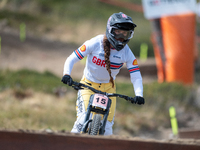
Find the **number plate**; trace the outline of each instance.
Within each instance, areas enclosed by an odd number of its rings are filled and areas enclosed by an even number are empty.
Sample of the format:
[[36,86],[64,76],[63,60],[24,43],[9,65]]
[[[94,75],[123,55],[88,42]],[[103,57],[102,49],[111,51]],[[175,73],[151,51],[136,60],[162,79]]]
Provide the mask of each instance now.
[[108,100],[109,100],[107,96],[100,94],[95,94],[94,97],[93,101],[92,106],[95,106],[105,109],[107,108]]

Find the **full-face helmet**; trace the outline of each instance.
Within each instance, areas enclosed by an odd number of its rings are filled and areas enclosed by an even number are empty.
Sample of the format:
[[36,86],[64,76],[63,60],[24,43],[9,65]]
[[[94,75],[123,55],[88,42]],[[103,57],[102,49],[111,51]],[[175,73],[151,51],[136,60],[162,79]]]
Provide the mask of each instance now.
[[124,48],[124,47],[129,41],[133,36],[134,32],[134,29],[136,26],[137,25],[132,22],[132,18],[121,12],[119,13],[115,13],[109,17],[107,24],[106,35],[108,40],[115,49],[119,51]]

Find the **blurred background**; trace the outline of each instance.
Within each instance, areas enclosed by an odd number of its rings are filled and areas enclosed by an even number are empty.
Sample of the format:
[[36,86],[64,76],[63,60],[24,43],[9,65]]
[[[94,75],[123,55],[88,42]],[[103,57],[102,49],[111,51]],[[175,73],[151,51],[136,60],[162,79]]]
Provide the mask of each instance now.
[[[1,0],[1,20],[5,21],[8,26],[18,29],[21,23],[25,23],[26,27],[27,33],[33,33],[39,36],[45,36],[50,39],[64,41],[62,42],[73,43],[79,45],[94,36],[105,33],[106,25],[108,17],[112,14],[121,11],[129,15],[133,18],[133,22],[138,25],[135,35],[138,36],[130,43],[130,47],[135,50],[135,55],[139,55],[140,44],[143,42],[147,43],[149,46],[149,56],[154,56],[153,52],[152,45],[149,38],[151,33],[151,27],[149,21],[145,19],[142,12],[133,11],[129,9],[125,8],[104,3],[97,0],[82,0],[73,1],[69,0],[65,1],[61,0],[38,0],[34,1],[12,0]],[[134,0],[133,3],[141,5],[141,1]],[[130,2],[132,1],[124,0],[124,2]]]
[[[144,138],[152,138],[159,139],[173,137],[169,113],[170,106],[174,106],[176,110],[176,116],[179,129],[196,129],[200,130],[200,78],[199,57],[200,45],[199,41],[200,31],[200,20],[198,15],[196,15],[195,27],[196,39],[195,43],[198,52],[197,59],[194,70],[193,84],[185,84],[181,82],[163,82],[161,83],[157,81],[157,71],[154,50],[151,37],[153,32],[153,26],[152,22],[144,17],[143,9],[141,0],[112,0],[110,4],[99,0],[4,0],[0,0],[0,111],[0,130],[4,129],[43,130],[49,129],[56,131],[68,132],[72,128],[76,115],[75,109],[76,93],[73,89],[64,85],[60,82],[65,60],[71,53],[87,40],[99,34],[105,34],[107,20],[112,13],[122,12],[132,17],[134,23],[137,24],[133,39],[129,42],[129,46],[137,58],[140,67],[144,82],[144,96],[147,103],[143,106],[132,105],[120,99],[118,100],[116,118],[115,116],[114,134],[118,135],[133,136],[138,136]],[[125,68],[120,72],[119,79],[117,79],[117,92],[123,94],[133,96],[133,88]],[[72,77],[77,81],[81,78],[84,65],[84,60],[74,66]],[[148,50],[143,58],[141,55],[141,45],[145,45]]]

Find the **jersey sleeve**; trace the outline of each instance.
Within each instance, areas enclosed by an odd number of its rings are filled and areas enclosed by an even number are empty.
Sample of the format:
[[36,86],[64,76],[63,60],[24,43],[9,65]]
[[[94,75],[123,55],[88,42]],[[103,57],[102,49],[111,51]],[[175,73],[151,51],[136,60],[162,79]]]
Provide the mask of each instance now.
[[130,74],[130,78],[134,88],[135,95],[138,96],[142,96],[143,98],[143,89],[142,78],[139,67],[137,61],[137,60],[131,50],[129,48],[129,51],[125,54],[127,54],[126,57],[127,58],[126,65],[128,70]]
[[70,75],[71,75],[71,72],[75,63],[81,60],[90,53],[91,45],[90,46],[89,41],[86,41],[84,44],[77,49],[67,58],[65,62],[64,67],[63,75],[67,74]]

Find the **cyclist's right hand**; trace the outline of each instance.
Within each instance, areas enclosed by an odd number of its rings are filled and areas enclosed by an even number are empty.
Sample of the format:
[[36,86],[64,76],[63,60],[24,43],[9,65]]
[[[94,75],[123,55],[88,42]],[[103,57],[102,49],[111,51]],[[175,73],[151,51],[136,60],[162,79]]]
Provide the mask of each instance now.
[[139,96],[135,96],[132,100],[131,103],[134,103],[140,105],[145,103],[145,99],[143,97]]
[[72,86],[73,81],[70,75],[65,75],[63,76],[61,81],[65,84],[70,85],[68,86]]

